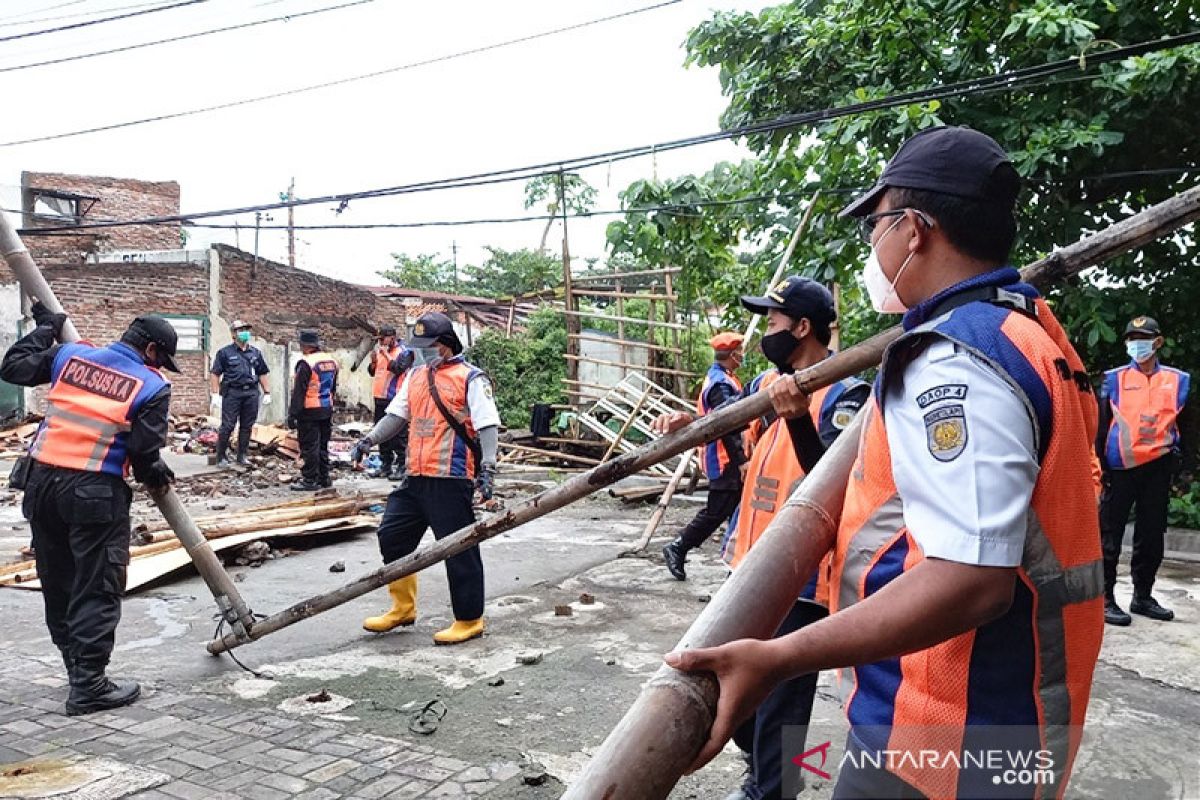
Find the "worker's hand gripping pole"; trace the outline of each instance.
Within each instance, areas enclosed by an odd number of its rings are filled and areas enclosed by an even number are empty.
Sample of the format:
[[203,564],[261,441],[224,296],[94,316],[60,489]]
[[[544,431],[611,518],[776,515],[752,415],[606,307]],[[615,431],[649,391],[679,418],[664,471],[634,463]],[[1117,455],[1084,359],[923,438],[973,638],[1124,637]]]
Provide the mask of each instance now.
[[[167,522],[174,531],[214,596],[223,620],[229,624],[235,637],[240,640],[249,641],[253,615],[201,531],[183,506],[173,488],[168,486],[165,491],[151,494]],[[27,297],[35,297],[53,313],[66,313],[4,213],[0,211],[0,252]],[[77,341],[80,336],[69,315],[62,329],[61,339],[64,343]]]

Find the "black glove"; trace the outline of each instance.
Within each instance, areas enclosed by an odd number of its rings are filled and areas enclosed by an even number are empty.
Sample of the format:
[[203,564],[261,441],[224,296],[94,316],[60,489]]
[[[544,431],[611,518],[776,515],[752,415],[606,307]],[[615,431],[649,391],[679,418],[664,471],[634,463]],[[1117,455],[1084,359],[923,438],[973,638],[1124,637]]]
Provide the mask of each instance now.
[[406,350],[389,364],[389,371],[398,375],[402,374],[412,367],[415,359],[415,353],[411,350]]
[[364,437],[355,444],[350,453],[352,463],[358,464],[369,455],[373,445],[369,437]]
[[484,463],[480,468],[475,481],[475,486],[481,497],[484,501],[491,500],[494,494],[494,486],[496,470],[496,465],[489,463]]
[[298,426],[298,419],[294,416],[289,416],[286,421],[286,425],[289,430],[296,430]]
[[56,339],[61,338],[62,329],[68,316],[64,313],[59,313],[51,312],[40,300],[31,306],[31,313],[36,325],[40,327],[47,326],[53,330]]
[[145,473],[140,479],[143,484],[149,489],[155,490],[164,488],[175,481],[175,474],[165,462],[160,459],[154,462],[148,466]]

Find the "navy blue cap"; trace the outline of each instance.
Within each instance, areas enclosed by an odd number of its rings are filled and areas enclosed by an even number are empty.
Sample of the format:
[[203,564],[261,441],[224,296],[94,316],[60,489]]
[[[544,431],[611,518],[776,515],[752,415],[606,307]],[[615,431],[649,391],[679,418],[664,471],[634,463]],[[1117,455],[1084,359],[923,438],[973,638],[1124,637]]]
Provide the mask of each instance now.
[[757,314],[764,315],[771,309],[779,310],[788,316],[798,320],[805,317],[815,324],[829,324],[837,319],[833,296],[825,286],[808,278],[797,276],[789,276],[780,281],[762,297],[748,296],[741,297],[741,303],[747,309]]
[[320,347],[320,340],[319,331],[309,329],[299,330],[299,344],[315,347]]
[[955,196],[980,201],[1013,204],[1020,189],[1020,178],[1003,148],[991,137],[967,127],[943,127],[925,129],[906,140],[885,167],[876,185],[841,211],[840,216],[862,217],[873,213],[887,188],[905,188]]
[[408,346],[416,348],[424,348],[429,347],[444,338],[448,339],[452,337],[457,340],[451,321],[447,315],[439,312],[429,312],[420,316],[413,327],[412,334],[408,342]]
[[1158,322],[1153,318],[1146,316],[1138,316],[1131,320],[1125,328],[1123,336],[1128,337],[1135,334],[1139,334],[1149,336],[1156,337],[1161,335],[1161,329]]

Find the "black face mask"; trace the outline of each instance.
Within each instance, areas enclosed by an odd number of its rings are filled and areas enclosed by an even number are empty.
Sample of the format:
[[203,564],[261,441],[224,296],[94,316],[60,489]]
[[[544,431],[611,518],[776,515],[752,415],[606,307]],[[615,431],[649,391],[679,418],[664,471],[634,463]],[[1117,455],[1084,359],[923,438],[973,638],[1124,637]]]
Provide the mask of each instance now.
[[790,362],[791,357],[801,341],[788,330],[784,330],[771,334],[765,335],[760,342],[761,349],[765,357],[779,369],[781,373],[790,374],[795,371]]

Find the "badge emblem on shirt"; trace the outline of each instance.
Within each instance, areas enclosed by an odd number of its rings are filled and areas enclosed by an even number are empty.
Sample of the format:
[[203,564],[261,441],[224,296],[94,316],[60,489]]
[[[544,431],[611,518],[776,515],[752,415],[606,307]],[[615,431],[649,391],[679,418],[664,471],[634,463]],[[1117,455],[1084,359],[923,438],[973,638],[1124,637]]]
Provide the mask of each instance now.
[[964,407],[960,404],[951,404],[934,409],[924,416],[928,448],[932,456],[939,461],[948,462],[958,457],[964,450],[968,440],[968,435]]
[[834,427],[839,430],[843,430],[853,421],[856,409],[835,407],[832,417],[831,422]]

